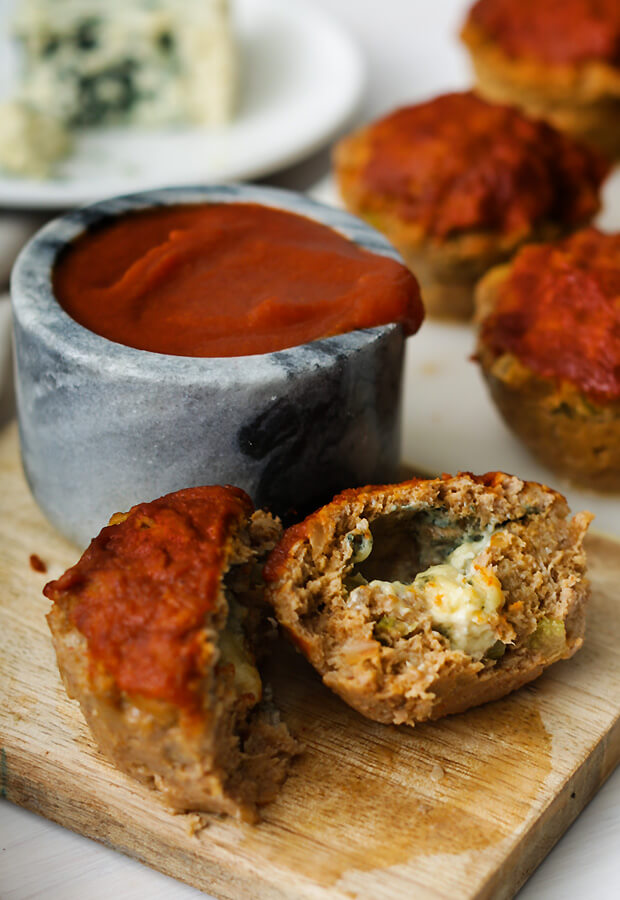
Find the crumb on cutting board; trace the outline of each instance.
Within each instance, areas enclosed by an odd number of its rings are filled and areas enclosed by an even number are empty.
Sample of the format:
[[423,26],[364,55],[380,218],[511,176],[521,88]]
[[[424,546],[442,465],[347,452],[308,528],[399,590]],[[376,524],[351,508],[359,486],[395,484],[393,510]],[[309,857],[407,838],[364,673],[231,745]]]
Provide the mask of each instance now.
[[196,837],[200,832],[209,827],[209,821],[207,817],[198,813],[191,813],[186,815],[185,820],[186,832],[189,837]]
[[47,573],[48,570],[47,565],[41,558],[38,554],[32,553],[29,558],[29,563],[32,570],[39,573]]

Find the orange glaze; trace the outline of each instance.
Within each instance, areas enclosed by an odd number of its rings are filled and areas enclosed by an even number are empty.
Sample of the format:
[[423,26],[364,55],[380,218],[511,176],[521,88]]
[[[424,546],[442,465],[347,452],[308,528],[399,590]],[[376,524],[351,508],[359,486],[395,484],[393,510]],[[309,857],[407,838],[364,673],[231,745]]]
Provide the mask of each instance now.
[[620,235],[604,234],[590,227],[558,243],[526,247],[517,254],[506,280],[501,283],[494,311],[482,323],[482,340],[495,354],[511,353],[537,373],[546,377],[567,380],[596,402],[605,403],[620,399]]
[[368,210],[379,209],[385,200],[403,220],[421,224],[425,233],[441,240],[467,230],[497,230],[509,234],[528,233],[537,223],[550,221],[572,225],[588,220],[599,208],[598,189],[608,167],[596,154],[542,122],[530,120],[514,108],[488,103],[471,92],[447,94],[422,104],[400,109],[367,128],[368,160],[361,175]]
[[416,332],[424,316],[416,280],[404,266],[391,259],[364,251],[335,231],[302,216],[252,204],[203,204],[162,207],[125,215],[77,239],[59,260],[54,275],[54,291],[61,305],[78,323],[109,339],[138,349],[183,356],[236,356],[269,352],[355,329],[401,321],[409,334]]
[[242,490],[231,487],[208,486],[186,489],[134,507],[127,516],[115,515],[116,524],[104,528],[83,554],[80,560],[57,580],[47,584],[43,592],[50,600],[68,600],[71,621],[87,639],[91,660],[101,662],[123,692],[163,700],[196,710],[200,702],[201,678],[206,666],[204,656],[204,629],[208,618],[216,612],[221,577],[226,566],[226,544],[237,523],[253,513],[252,501]]
[[500,46],[508,56],[529,58],[553,65],[571,65],[593,60],[605,61],[613,66],[620,66],[620,3],[616,0],[478,0],[470,12],[469,20]]

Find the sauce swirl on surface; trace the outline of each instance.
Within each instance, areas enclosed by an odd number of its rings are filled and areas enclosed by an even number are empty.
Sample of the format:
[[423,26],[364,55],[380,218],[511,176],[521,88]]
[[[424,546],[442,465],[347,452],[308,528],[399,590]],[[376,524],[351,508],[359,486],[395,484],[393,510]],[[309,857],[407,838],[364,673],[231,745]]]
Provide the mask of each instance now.
[[60,258],[54,273],[54,291],[61,305],[76,321],[92,331],[118,343],[144,350],[182,356],[227,357],[270,352],[356,329],[400,321],[410,335],[418,329],[424,316],[416,280],[404,266],[389,258],[367,252],[333,230],[305,217],[254,204],[231,203],[169,206],[126,214],[77,239]]
[[478,0],[471,10],[469,20],[500,46],[508,56],[529,58],[553,65],[577,64],[592,60],[604,61],[613,66],[620,66],[620,3],[616,0]]
[[512,264],[508,277],[500,285],[494,310],[482,323],[482,339],[496,354],[511,353],[541,376],[569,381],[594,401],[602,404],[620,400],[620,235],[604,234],[590,227],[556,244],[530,246],[519,251]]
[[83,554],[80,560],[57,580],[47,584],[43,592],[51,601],[67,595],[71,601],[70,618],[87,640],[91,659],[101,662],[123,692],[169,701],[191,709],[200,705],[201,680],[204,669],[204,628],[209,615],[215,611],[226,557],[227,542],[237,522],[253,514],[253,504],[242,490],[230,487],[208,486],[183,490],[132,508],[126,516],[119,514],[112,519],[117,523],[104,528]]

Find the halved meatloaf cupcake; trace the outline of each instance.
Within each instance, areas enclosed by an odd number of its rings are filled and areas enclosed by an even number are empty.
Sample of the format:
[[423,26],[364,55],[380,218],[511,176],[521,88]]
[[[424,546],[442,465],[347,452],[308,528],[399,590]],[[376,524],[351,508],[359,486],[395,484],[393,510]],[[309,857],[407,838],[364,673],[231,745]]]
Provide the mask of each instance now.
[[508,259],[522,243],[557,238],[589,223],[600,207],[599,189],[608,167],[597,154],[540,121],[530,120],[516,109],[489,103],[470,92],[445,95],[418,105],[403,108],[343,139],[337,146],[334,158],[336,176],[346,206],[385,234],[420,281],[424,304],[430,316],[468,318],[473,312],[473,289],[477,280],[492,266]]
[[281,625],[322,676],[324,683],[365,716],[385,723],[410,724],[440,717],[500,697],[538,676],[551,663],[570,656],[582,645],[587,587],[582,539],[592,516],[583,512],[570,519],[564,498],[549,488],[498,472],[479,477],[463,473],[429,480],[416,479],[400,484],[346,491],[298,525],[289,528],[269,558],[265,572],[269,597]]
[[116,514],[73,567],[43,590],[54,603],[48,617],[61,673],[69,696],[77,698],[99,748],[124,772],[156,789],[170,807],[180,810],[207,810],[253,819],[257,805],[271,800],[286,775],[288,762],[297,745],[269,705],[260,703],[263,692],[253,647],[265,620],[262,592],[261,564],[267,552],[273,548],[282,529],[268,514],[254,511],[249,497],[238,488],[213,486],[188,489],[133,507],[128,514]]
[[476,355],[492,396],[507,424],[548,467],[579,484],[601,490],[620,490],[620,234],[607,234],[588,228],[558,243],[522,248],[511,264],[492,270],[476,288],[480,329]]
[[545,118],[559,128],[592,144],[611,157],[620,156],[620,3],[615,0],[479,0],[473,6],[462,31],[462,38],[471,54],[480,92],[490,100],[514,103],[530,114]]

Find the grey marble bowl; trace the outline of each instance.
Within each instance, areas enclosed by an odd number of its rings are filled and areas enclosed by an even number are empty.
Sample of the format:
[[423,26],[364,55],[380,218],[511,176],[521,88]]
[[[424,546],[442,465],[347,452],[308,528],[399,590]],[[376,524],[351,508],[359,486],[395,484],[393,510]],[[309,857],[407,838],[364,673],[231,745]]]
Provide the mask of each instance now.
[[69,318],[53,296],[51,276],[56,259],[69,241],[108,217],[151,206],[207,202],[256,202],[301,214],[332,227],[372,252],[399,258],[381,235],[346,213],[316,203],[300,195],[271,188],[233,185],[159,190],[108,200],[67,214],[46,225],[21,252],[12,275],[17,402],[23,464],[32,492],[48,519],[81,547],[102,528],[112,513],[180,488],[202,484],[235,484],[248,491],[257,506],[267,507],[290,521],[349,486],[391,480],[395,475],[399,457],[401,377],[404,340],[402,326],[390,325],[361,330],[272,353],[234,358],[194,358],[173,356],[133,349],[96,335]]

